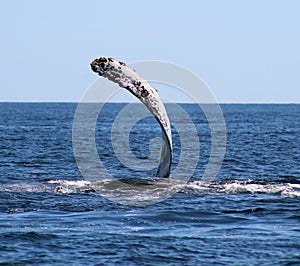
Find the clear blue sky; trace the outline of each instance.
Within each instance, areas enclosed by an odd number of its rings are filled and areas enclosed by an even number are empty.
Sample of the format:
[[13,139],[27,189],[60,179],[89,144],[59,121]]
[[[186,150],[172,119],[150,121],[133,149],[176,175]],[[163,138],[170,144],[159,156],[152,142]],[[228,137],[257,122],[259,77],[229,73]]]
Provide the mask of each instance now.
[[279,1],[273,0],[255,1],[188,1],[164,1],[160,0],[142,1],[89,1],[55,1],[12,0],[0,2],[0,30],[1,34],[0,51],[1,90],[0,101],[79,101],[86,88],[98,77],[90,71],[89,63],[95,58],[101,56],[110,56],[126,62],[151,59],[169,61],[179,64],[193,71],[209,85],[219,102],[300,102],[300,1]]

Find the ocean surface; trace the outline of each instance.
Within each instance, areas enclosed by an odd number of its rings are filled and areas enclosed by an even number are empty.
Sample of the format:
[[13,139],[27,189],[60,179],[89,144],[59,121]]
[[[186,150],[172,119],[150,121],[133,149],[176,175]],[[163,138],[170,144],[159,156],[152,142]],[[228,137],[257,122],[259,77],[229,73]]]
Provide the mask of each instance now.
[[[290,104],[221,104],[226,124],[227,147],[222,166],[217,176],[211,181],[201,180],[211,152],[211,137],[209,125],[199,106],[194,104],[184,104],[180,105],[190,116],[198,132],[200,153],[197,166],[189,181],[176,187],[177,192],[158,203],[145,206],[131,206],[112,201],[95,190],[91,180],[84,179],[77,166],[73,151],[72,138],[72,126],[77,103],[0,103],[0,265],[287,265],[300,265],[300,105]],[[127,168],[115,154],[110,140],[114,119],[126,104],[110,104],[105,105],[98,118],[95,133],[95,141],[98,154],[108,172],[117,179],[147,180],[155,175],[157,165],[153,164],[153,169],[142,171]],[[147,160],[152,156],[148,145],[152,139],[161,136],[160,127],[154,118],[146,117],[132,126],[128,139],[132,152],[137,158]],[[174,153],[173,173],[180,160],[181,150],[180,132],[172,126]],[[191,153],[190,158],[196,156]]]

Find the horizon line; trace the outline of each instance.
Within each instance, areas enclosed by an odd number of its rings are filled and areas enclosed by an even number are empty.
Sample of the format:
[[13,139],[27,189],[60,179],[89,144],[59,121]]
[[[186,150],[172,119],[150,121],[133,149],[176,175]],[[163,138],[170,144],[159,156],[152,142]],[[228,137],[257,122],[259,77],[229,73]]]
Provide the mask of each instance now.
[[[201,103],[193,102],[186,102],[182,101],[184,102],[165,102],[165,104],[171,103],[182,104],[300,104],[300,102],[217,102],[213,103],[207,102],[199,102]],[[105,102],[96,102],[98,101],[93,102],[89,102],[71,101],[1,101],[0,99],[0,103],[72,103],[76,104],[83,103],[139,103],[139,102],[119,101],[114,101],[116,102],[111,101]]]

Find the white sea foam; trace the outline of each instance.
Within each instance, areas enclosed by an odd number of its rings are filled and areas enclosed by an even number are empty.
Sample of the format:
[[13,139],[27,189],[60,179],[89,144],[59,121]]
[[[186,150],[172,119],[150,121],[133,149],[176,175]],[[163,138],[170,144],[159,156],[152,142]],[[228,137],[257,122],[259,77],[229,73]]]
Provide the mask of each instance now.
[[238,194],[243,193],[258,194],[279,194],[283,196],[287,196],[298,197],[300,196],[300,184],[283,183],[267,182],[258,181],[250,180],[245,181],[235,180],[225,182],[206,182],[196,181],[188,183],[185,187],[187,189],[192,189],[193,191],[197,191],[207,193],[215,193]]
[[48,186],[49,185],[39,184],[14,184],[12,185],[4,185],[0,186],[0,191],[11,192],[48,192],[53,190],[54,189]]
[[70,180],[51,180],[47,182],[50,184],[56,184],[68,186],[74,186],[79,188],[80,187],[89,186],[93,183],[91,181],[81,180],[74,181]]
[[268,194],[279,193],[286,189],[286,185],[276,184],[247,184],[236,182],[232,183],[226,184],[225,183],[223,191],[226,193],[250,193],[254,194],[255,193],[264,193]]

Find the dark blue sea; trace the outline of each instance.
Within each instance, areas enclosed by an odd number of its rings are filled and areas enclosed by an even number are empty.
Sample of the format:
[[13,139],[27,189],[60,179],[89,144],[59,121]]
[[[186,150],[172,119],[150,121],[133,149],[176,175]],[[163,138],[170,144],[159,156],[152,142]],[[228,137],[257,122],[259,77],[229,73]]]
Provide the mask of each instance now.
[[[201,180],[210,156],[212,146],[210,127],[202,110],[195,104],[183,104],[179,105],[190,115],[199,135],[199,150],[198,163],[189,181],[176,187],[176,193],[159,202],[142,206],[134,206],[111,201],[92,187],[91,181],[84,178],[77,165],[73,150],[72,131],[77,103],[0,103],[0,265],[300,265],[300,104],[223,104],[221,108],[225,118],[227,143],[225,156],[220,170],[214,180]],[[120,103],[105,104],[98,118],[94,135],[98,154],[108,172],[117,179],[151,179],[155,174],[157,165],[145,172],[127,167],[118,159],[110,142],[114,119],[126,104]],[[145,117],[132,126],[128,139],[133,154],[139,159],[151,158],[149,144],[153,138],[161,137],[160,127],[153,117]],[[180,132],[172,126],[174,154],[171,176],[180,160],[181,152]],[[196,156],[192,153],[187,155],[192,159]]]

